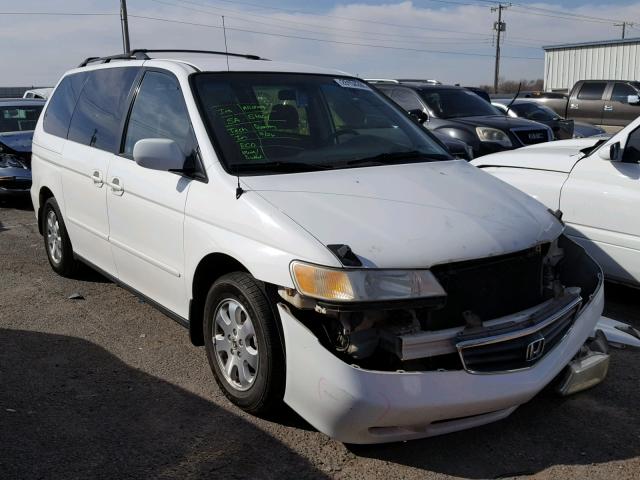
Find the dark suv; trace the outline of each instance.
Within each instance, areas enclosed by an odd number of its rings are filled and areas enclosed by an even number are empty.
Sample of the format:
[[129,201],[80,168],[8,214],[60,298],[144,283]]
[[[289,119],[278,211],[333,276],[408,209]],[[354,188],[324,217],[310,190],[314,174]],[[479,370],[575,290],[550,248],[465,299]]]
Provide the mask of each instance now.
[[500,151],[518,148],[522,146],[550,141],[554,139],[553,133],[550,128],[540,123],[524,119],[507,117],[479,95],[463,87],[440,85],[424,82],[380,81],[373,81],[375,86],[406,110],[418,118],[424,126],[430,130],[442,133],[463,141],[473,148],[474,157]]

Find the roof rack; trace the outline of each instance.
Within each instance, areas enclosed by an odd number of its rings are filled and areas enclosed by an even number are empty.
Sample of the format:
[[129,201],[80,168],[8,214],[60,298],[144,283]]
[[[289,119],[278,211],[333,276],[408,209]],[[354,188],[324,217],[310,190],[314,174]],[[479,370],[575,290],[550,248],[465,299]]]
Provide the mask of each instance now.
[[84,67],[91,63],[108,63],[114,60],[148,60],[152,58],[147,54],[160,52],[169,53],[189,53],[206,54],[239,57],[254,60],[267,60],[256,55],[248,54],[242,54],[218,51],[181,49],[135,49],[126,54],[121,54],[102,57],[87,57],[78,67]]
[[425,83],[437,85],[441,85],[443,83],[438,80],[434,79],[399,79],[399,82],[406,82]]
[[393,84],[397,84],[401,83],[397,80],[391,79],[370,79],[368,78],[364,80],[370,83],[378,83],[385,84],[383,83]]

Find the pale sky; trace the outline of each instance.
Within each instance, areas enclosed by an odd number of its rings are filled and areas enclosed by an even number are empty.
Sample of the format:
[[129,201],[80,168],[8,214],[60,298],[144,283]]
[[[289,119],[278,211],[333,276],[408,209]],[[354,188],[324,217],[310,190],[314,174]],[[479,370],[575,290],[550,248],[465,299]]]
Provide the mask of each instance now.
[[[321,0],[127,0],[130,19],[131,44],[133,48],[184,48],[225,50],[221,15],[225,17],[230,52],[253,53],[273,59],[337,68],[364,77],[403,77],[436,78],[444,82],[469,85],[492,83],[495,47],[492,29],[497,14],[491,12],[492,1],[480,0],[349,1]],[[64,71],[74,67],[85,57],[122,53],[122,45],[118,0],[0,0],[0,59],[3,69],[0,86],[53,85]],[[640,0],[594,2],[566,0],[553,3],[515,2],[503,12],[507,30],[503,47],[502,76],[512,80],[541,78],[543,74],[543,45],[620,38],[621,28],[614,23],[637,22],[627,28],[627,37],[640,37]]]

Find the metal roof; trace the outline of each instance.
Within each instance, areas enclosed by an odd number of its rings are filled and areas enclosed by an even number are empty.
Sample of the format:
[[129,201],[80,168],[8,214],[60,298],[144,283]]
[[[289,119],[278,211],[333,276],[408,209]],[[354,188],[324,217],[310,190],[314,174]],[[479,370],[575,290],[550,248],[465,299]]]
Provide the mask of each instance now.
[[633,38],[608,40],[585,42],[579,43],[563,44],[543,46],[542,48],[546,51],[551,50],[564,49],[585,47],[598,46],[616,45],[625,44],[640,44],[640,37]]

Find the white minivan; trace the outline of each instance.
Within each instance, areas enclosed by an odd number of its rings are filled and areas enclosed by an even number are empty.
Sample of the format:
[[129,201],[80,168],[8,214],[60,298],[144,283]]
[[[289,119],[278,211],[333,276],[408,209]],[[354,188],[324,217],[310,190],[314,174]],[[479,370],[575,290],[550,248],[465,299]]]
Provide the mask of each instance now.
[[537,201],[463,161],[450,158],[443,145],[371,85],[339,71],[266,61],[254,55],[138,50],[129,55],[91,59],[62,77],[39,120],[33,142],[33,202],[52,269],[65,276],[77,275],[79,262],[89,265],[141,297],[189,329],[194,345],[204,345],[217,382],[230,400],[247,411],[259,414],[284,401],[317,429],[347,443],[371,443],[411,439],[455,431],[503,419],[556,378],[564,394],[591,386],[604,378],[609,361],[598,337],[588,340],[603,310],[602,274],[596,262],[564,235],[561,221]]

